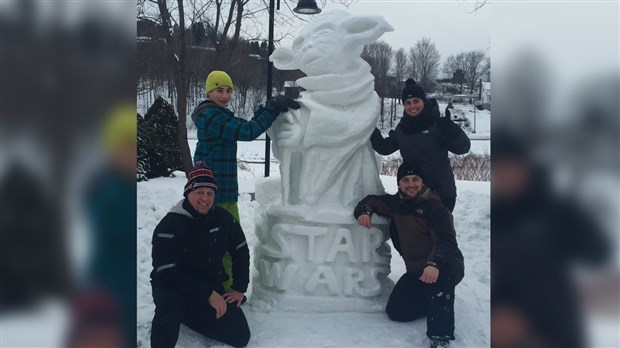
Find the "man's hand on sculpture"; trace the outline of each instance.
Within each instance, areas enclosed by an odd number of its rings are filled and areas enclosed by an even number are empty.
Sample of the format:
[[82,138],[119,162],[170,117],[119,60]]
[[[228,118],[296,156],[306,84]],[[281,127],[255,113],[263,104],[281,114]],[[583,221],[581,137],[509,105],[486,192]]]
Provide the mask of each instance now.
[[266,109],[274,112],[281,113],[288,112],[289,108],[294,109],[300,109],[300,104],[292,98],[282,95],[277,95],[266,102],[265,107]]
[[367,228],[371,228],[372,227],[371,216],[366,214],[361,214],[357,219],[358,226],[359,225]]

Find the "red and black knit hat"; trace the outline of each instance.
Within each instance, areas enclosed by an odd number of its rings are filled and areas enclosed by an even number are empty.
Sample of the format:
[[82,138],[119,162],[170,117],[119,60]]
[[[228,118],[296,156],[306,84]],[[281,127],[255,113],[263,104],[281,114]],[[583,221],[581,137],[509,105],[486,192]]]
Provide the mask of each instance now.
[[188,180],[185,186],[184,193],[184,198],[192,191],[200,187],[209,187],[216,191],[217,191],[217,184],[213,176],[212,171],[207,168],[207,163],[203,161],[195,162],[193,169],[188,176]]

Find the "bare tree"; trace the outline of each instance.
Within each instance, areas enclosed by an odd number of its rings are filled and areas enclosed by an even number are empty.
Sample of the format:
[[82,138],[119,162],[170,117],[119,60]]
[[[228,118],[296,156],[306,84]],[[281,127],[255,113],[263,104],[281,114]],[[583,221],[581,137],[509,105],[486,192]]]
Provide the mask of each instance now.
[[487,74],[487,72],[490,68],[490,61],[486,56],[484,52],[480,50],[475,51],[471,51],[466,53],[465,58],[466,67],[465,69],[466,79],[469,83],[470,93],[473,93],[476,87],[476,84],[479,79]]
[[[198,85],[203,85],[208,71],[215,69],[227,70],[239,88],[241,100],[238,106],[244,109],[248,91],[252,88],[260,88],[267,74],[261,69],[255,69],[260,59],[260,66],[267,57],[260,52],[255,52],[240,44],[249,40],[264,39],[264,35],[249,33],[243,29],[242,22],[255,22],[250,27],[265,27],[259,14],[267,11],[269,5],[264,1],[236,0],[137,0],[137,20],[147,20],[161,27],[163,33],[155,40],[160,47],[143,45],[138,55],[140,94],[152,93],[157,86],[168,86],[168,97],[175,106],[179,119],[179,128],[177,134],[183,159],[183,170],[189,173],[192,167],[192,161],[187,138],[187,117],[191,94],[196,94]],[[281,20],[292,23],[291,11],[278,11],[278,15]],[[265,93],[252,93],[252,101]],[[346,6],[351,0],[339,0]],[[156,82],[148,81],[155,76]],[[295,18],[306,19],[293,14]],[[283,2],[287,6],[291,5],[287,2]]]
[[[244,12],[249,0],[138,0],[138,19],[149,19],[162,27],[165,56],[165,61],[158,65],[159,69],[165,71],[170,67],[170,91],[169,96],[175,105],[179,120],[179,127],[177,133],[183,159],[183,169],[188,174],[192,167],[192,161],[187,138],[187,118],[189,99],[190,81],[194,87],[197,81],[204,81],[207,71],[216,68],[227,70],[240,60],[233,59],[238,44],[241,40],[241,24],[244,17],[252,15]],[[215,57],[208,58],[204,53],[206,48],[213,51]],[[207,42],[203,42],[196,35],[205,37]],[[203,54],[197,54],[196,50],[202,50]],[[152,8],[155,3],[156,9]],[[249,56],[246,51],[245,57]]]
[[434,43],[431,42],[430,38],[424,37],[416,43],[414,47],[410,49],[410,57],[411,64],[416,74],[414,76],[419,82],[419,83],[425,90],[430,91],[434,90],[435,85],[435,81],[439,72],[440,55]]
[[407,53],[403,48],[399,48],[396,52],[394,56],[394,76],[396,80],[396,90],[399,91],[403,88],[402,81],[406,80],[407,72]]
[[[215,19],[208,18],[209,28],[207,35],[213,48],[215,48],[219,58],[226,44],[230,44],[230,50],[226,50],[231,54],[238,43],[241,31],[241,26],[244,15],[245,6],[248,4],[249,0],[233,0],[229,2],[222,0],[214,0]],[[232,27],[234,31],[231,38],[228,37]],[[206,13],[206,15],[211,15],[211,13]]]
[[475,7],[473,11],[474,12],[478,10],[487,4],[488,0],[476,0],[475,5]]
[[393,53],[392,47],[384,41],[378,41],[365,46],[366,55],[372,60],[374,64],[371,64],[371,72],[375,78],[375,82],[380,95],[384,96],[386,93],[387,77],[391,69]]
[[465,72],[467,68],[466,63],[466,52],[461,52],[460,54],[454,55],[449,56],[444,63],[442,71],[446,78],[450,78],[452,83],[458,85],[458,93],[463,93],[463,91],[465,80]]
[[491,81],[491,66],[490,57],[487,57],[486,60],[486,64],[488,68],[486,73],[485,76],[485,81]]
[[396,119],[396,107],[395,103],[401,104],[400,96],[400,92],[404,86],[403,87],[403,82],[407,76],[407,54],[404,48],[399,48],[394,55],[394,67],[393,71],[395,82],[394,90],[391,108],[390,113],[390,128],[392,128],[394,123]]
[[406,77],[408,78],[412,78],[417,79],[417,72],[416,67],[413,63],[413,61],[410,55],[411,55],[413,49],[411,47],[409,50],[409,54],[407,55],[408,61],[407,65],[406,66]]
[[392,47],[384,41],[379,41],[366,45],[365,45],[361,55],[362,59],[366,60],[371,67],[371,72],[375,79],[375,89],[381,98],[381,116],[382,124],[384,121],[384,107],[383,103],[385,96],[390,93],[387,90],[387,85],[388,75],[391,69],[393,53]]
[[166,0],[157,0],[166,46],[166,56],[171,65],[174,66],[173,80],[177,95],[176,104],[177,113],[179,118],[179,125],[177,129],[177,137],[181,152],[183,163],[183,169],[188,175],[192,168],[192,162],[191,155],[187,139],[186,117],[187,111],[187,96],[189,87],[186,66],[187,47],[185,33],[185,17],[183,0],[177,0],[178,10],[177,8],[178,27],[183,29],[177,31],[174,36],[173,25],[174,18],[169,8]]

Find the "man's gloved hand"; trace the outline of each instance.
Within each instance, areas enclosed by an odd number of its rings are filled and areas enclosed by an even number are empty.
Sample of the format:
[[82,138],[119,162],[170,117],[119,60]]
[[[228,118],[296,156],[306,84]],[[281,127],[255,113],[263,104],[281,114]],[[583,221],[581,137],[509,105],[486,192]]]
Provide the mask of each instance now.
[[440,117],[437,121],[437,126],[444,134],[450,138],[452,138],[456,137],[460,134],[461,130],[461,126],[457,124],[452,121],[450,117]]
[[298,109],[300,108],[300,104],[292,98],[282,95],[278,95],[268,100],[265,104],[265,109],[278,113],[287,112],[289,108]]

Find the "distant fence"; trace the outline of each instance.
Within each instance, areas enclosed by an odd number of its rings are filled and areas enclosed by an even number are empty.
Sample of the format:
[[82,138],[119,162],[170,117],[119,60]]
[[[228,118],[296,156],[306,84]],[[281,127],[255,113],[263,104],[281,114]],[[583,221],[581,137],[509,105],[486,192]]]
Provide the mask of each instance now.
[[[468,181],[490,181],[490,173],[491,159],[489,154],[479,154],[467,153],[469,154],[458,156],[451,156],[450,160],[456,180]],[[398,168],[402,163],[402,158],[384,159],[381,175],[396,176]],[[264,164],[264,160],[256,159],[258,160],[237,160],[239,168],[247,170],[249,164]],[[471,140],[490,141],[490,136],[486,134],[484,135],[469,135]],[[275,164],[281,163],[276,158],[270,158],[270,163]],[[263,137],[254,141],[266,141]]]
[[[453,156],[449,158],[452,166],[455,177],[458,180],[471,181],[490,181],[490,167],[491,163],[489,154],[470,154],[459,156]],[[402,163],[401,157],[383,161],[382,175],[396,176],[398,168]]]

